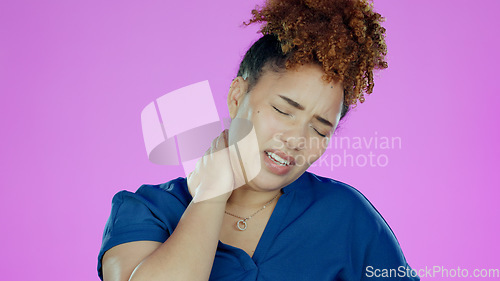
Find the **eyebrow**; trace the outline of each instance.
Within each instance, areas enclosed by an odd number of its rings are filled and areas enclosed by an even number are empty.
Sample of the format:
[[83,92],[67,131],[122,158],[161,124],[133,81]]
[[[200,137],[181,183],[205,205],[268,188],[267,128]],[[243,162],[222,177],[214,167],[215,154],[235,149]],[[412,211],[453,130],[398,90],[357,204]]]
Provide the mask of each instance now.
[[[300,104],[297,102],[285,96],[279,95],[279,97],[283,99],[285,101],[290,105],[300,110],[305,110],[305,107]],[[333,127],[333,124],[324,118],[318,115],[314,115],[315,118],[320,122],[328,126]]]

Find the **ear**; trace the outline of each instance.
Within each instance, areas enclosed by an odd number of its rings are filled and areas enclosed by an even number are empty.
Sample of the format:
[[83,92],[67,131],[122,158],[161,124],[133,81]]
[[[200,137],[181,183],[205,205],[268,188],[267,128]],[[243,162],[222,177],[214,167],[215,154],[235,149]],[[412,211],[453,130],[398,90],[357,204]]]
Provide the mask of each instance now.
[[229,90],[227,102],[230,115],[231,119],[233,119],[236,117],[238,110],[245,95],[247,88],[247,81],[246,81],[241,77],[239,76],[232,80],[232,82]]

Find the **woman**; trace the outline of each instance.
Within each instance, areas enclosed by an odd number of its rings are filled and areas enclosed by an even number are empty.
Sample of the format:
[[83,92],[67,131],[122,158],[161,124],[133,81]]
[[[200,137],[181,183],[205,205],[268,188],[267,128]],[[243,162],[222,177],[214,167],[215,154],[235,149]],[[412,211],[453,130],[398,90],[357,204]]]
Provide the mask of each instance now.
[[[244,57],[237,76],[231,83],[228,95],[228,107],[232,121],[231,127],[220,134],[192,173],[186,178],[179,178],[160,185],[142,185],[136,193],[121,191],[113,199],[112,212],[105,229],[98,267],[100,277],[104,280],[367,280],[379,277],[414,280],[397,241],[389,226],[365,197],[353,188],[343,183],[306,172],[307,168],[322,155],[339,122],[357,101],[364,102],[364,93],[371,94],[373,87],[373,70],[387,68],[384,29],[379,25],[382,19],[366,1],[336,0],[323,1],[285,0],[268,2],[262,9],[252,11],[254,17],[249,22],[265,22],[262,29],[264,36],[252,45]],[[247,121],[252,127],[250,135],[246,126],[236,120]]]

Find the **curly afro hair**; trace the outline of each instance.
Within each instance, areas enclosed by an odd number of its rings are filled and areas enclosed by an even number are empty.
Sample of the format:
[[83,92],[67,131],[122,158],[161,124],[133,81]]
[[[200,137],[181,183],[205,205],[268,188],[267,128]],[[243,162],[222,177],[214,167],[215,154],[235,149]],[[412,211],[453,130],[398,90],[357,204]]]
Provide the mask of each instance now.
[[362,104],[365,100],[364,94],[371,94],[374,86],[373,75],[373,69],[384,69],[388,66],[385,58],[387,51],[385,40],[385,29],[380,24],[385,20],[381,15],[373,11],[373,4],[365,0],[268,0],[262,8],[258,6],[252,11],[253,17],[250,21],[243,24],[262,23],[261,32],[265,35],[250,48],[242,61],[238,75],[250,78],[250,87],[257,82],[263,67],[271,63],[279,68],[291,69],[299,65],[314,63],[321,65],[325,73],[324,80],[328,82],[342,82],[344,86],[344,110],[342,117],[347,113],[349,105],[357,106],[357,99]]

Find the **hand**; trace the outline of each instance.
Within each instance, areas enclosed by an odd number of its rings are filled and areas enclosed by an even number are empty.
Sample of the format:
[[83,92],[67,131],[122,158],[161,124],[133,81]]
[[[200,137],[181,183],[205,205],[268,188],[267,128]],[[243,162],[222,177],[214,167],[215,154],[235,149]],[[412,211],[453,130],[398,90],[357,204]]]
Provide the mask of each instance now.
[[[228,148],[228,130],[224,130],[218,137],[213,140],[210,148],[206,151],[205,155],[198,160],[194,171],[189,174],[187,178],[188,186],[194,202],[198,202],[208,200],[219,202],[226,203],[234,188],[241,185],[242,176],[240,164],[235,150]],[[236,181],[240,185],[236,186]]]

